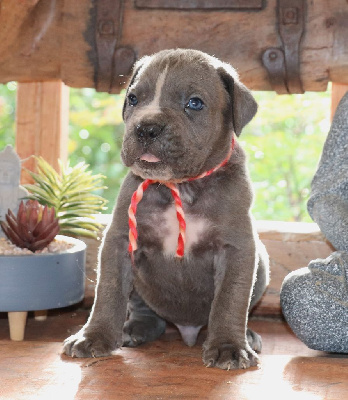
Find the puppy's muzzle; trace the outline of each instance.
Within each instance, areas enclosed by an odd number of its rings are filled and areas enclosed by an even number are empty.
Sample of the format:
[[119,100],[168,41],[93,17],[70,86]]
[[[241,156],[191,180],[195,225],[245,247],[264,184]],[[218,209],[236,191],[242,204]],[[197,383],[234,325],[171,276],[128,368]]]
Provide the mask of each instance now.
[[145,145],[149,144],[153,142],[160,136],[166,126],[158,124],[150,123],[141,123],[136,126],[136,128],[135,133],[138,141],[144,145]]

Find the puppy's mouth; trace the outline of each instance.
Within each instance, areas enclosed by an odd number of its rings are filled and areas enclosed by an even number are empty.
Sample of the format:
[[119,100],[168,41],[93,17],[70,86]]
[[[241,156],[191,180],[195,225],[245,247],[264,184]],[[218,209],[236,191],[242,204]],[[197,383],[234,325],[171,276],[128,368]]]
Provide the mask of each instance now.
[[139,157],[140,161],[144,161],[146,163],[159,163],[162,161],[159,158],[154,155],[150,153],[145,153]]
[[173,174],[171,169],[168,165],[155,155],[152,153],[148,153],[146,152],[139,156],[135,161],[131,167],[132,172],[138,175],[144,179],[162,180],[165,181],[169,180],[173,178]]

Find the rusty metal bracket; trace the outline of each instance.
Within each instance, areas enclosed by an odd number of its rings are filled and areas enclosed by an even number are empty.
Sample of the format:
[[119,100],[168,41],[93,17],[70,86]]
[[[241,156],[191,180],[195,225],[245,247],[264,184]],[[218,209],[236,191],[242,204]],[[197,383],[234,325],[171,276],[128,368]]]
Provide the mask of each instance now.
[[300,75],[300,44],[304,32],[305,8],[305,0],[278,0],[277,10],[278,24],[278,33],[283,46],[282,48],[268,48],[263,54],[262,61],[268,72],[273,89],[279,94],[304,93]]
[[135,54],[132,48],[118,46],[121,38],[122,30],[123,18],[124,0],[114,1],[116,0],[96,0],[97,15],[96,30],[96,42],[98,61],[96,75],[96,87],[97,91],[105,91],[111,93],[115,93],[119,92],[121,87],[125,82],[125,76],[128,75],[135,60]]

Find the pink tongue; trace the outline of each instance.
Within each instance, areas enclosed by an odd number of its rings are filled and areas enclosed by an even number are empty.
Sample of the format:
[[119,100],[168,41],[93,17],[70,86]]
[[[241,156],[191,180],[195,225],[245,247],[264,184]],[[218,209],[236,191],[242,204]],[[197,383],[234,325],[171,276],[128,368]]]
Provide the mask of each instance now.
[[143,154],[140,158],[140,160],[146,161],[151,163],[160,162],[161,160],[157,158],[157,157],[152,154],[148,153]]

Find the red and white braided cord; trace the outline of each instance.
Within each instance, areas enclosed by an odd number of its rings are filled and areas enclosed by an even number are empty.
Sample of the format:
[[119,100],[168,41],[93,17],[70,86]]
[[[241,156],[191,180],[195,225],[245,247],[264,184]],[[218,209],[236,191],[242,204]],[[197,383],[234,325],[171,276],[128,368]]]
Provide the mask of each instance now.
[[131,254],[137,249],[137,241],[138,235],[137,228],[137,224],[135,215],[136,215],[137,206],[143,197],[144,192],[153,181],[148,179],[140,184],[137,189],[133,194],[131,199],[131,203],[128,210],[129,222],[129,249],[128,249]]
[[172,196],[173,196],[178,220],[179,224],[179,232],[177,248],[176,252],[176,256],[180,258],[184,255],[185,240],[186,224],[185,217],[180,196],[179,190],[176,184],[170,183],[166,183],[165,185],[171,190]]
[[[176,256],[180,258],[184,255],[185,242],[186,222],[179,190],[176,183],[170,182],[159,182],[155,180],[147,179],[141,183],[133,194],[131,199],[131,203],[128,210],[129,220],[129,247],[128,249],[131,255],[132,261],[134,251],[137,250],[137,241],[138,237],[136,217],[136,212],[138,204],[142,200],[144,193],[151,183],[161,183],[169,188],[173,197],[179,224],[179,232]],[[235,140],[233,136],[231,148],[228,155],[225,160],[211,170],[207,171],[196,177],[189,178],[181,182],[197,180],[210,175],[220,168],[226,165],[230,158],[234,148]]]

